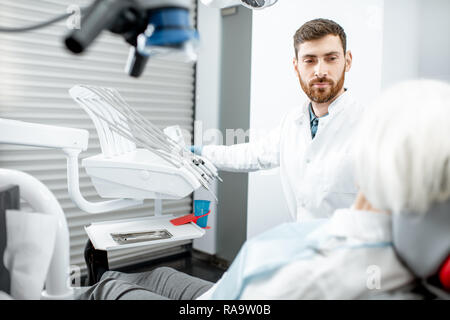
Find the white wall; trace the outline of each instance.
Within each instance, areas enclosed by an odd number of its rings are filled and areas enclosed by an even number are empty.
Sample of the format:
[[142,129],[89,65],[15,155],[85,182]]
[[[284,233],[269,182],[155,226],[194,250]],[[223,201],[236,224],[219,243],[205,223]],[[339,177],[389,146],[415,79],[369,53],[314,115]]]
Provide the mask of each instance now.
[[419,76],[424,77],[450,81],[450,1],[446,0],[420,0],[420,13],[419,18],[420,28],[418,36],[420,43],[419,70]]
[[392,0],[385,2],[384,21],[383,21],[385,32],[383,39],[383,54],[382,77],[382,87],[386,88],[399,81],[418,77],[419,69],[420,45],[418,36],[419,28],[420,0]]
[[[325,0],[313,2],[303,1],[280,1],[274,6],[268,9],[254,12],[253,22],[251,103],[250,127],[257,135],[275,126],[289,109],[298,107],[305,98],[293,70],[292,61],[294,56],[293,37],[294,33],[304,22],[316,18],[328,18],[337,22],[345,29],[348,40],[347,48],[353,52],[353,68],[347,75],[346,85],[359,100],[370,100],[380,92],[381,84],[383,0]],[[279,223],[290,221],[277,169],[266,172],[251,173],[249,179],[247,239]]]
[[450,81],[450,1],[446,0],[420,0],[420,9],[419,20],[420,26],[417,39],[417,42],[420,43],[419,50],[419,76],[424,77]]
[[[219,128],[220,73],[221,49],[221,19],[220,10],[213,8],[208,8],[199,1],[198,6],[198,30],[200,34],[201,40],[197,65],[196,78],[196,96],[195,119],[202,122],[196,122],[194,137],[194,143],[198,145],[203,138],[202,133],[210,129],[215,129]],[[217,215],[216,204],[212,203],[211,210],[212,214],[208,218],[208,225],[212,228],[201,238],[194,240],[194,248],[209,254],[215,254],[217,250]],[[194,199],[212,199],[207,191],[202,189],[194,193]],[[211,190],[217,194],[217,185],[215,184]]]
[[450,1],[446,0],[392,0],[385,2],[384,18],[383,51],[382,80],[382,87],[386,88],[399,81],[416,78],[430,78],[450,81],[450,37],[448,33],[450,29]]

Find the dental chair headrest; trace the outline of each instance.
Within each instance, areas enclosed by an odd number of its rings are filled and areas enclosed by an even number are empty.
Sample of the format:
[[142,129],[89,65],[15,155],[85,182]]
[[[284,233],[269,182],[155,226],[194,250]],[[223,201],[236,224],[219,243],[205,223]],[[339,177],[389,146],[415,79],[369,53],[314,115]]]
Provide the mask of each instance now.
[[443,288],[450,292],[450,200],[434,206],[423,216],[415,214],[398,214],[393,216],[393,230],[394,246],[397,253],[407,266],[418,278],[425,279],[438,275]]

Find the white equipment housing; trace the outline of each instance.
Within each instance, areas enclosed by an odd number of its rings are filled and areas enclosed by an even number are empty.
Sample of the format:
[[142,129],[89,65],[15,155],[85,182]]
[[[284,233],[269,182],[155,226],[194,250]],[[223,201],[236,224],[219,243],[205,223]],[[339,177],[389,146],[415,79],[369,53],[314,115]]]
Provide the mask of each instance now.
[[149,151],[145,149],[136,149],[136,150],[111,158],[107,158],[103,153],[92,157],[86,158],[82,160],[82,165],[85,169],[99,195],[103,198],[158,199],[180,199],[186,197],[201,186],[197,179],[183,167],[178,169],[163,159],[159,158]]
[[[104,198],[145,199],[180,199],[187,196],[197,189],[209,182],[206,178],[207,171],[196,171],[191,162],[195,156],[191,153],[183,150],[183,146],[130,108],[115,89],[79,85],[70,89],[70,95],[87,113],[95,125],[101,145],[102,154],[83,159],[82,164],[100,196]],[[217,176],[217,171],[213,165],[208,164],[209,171]],[[138,143],[144,145],[144,149],[136,147]]]

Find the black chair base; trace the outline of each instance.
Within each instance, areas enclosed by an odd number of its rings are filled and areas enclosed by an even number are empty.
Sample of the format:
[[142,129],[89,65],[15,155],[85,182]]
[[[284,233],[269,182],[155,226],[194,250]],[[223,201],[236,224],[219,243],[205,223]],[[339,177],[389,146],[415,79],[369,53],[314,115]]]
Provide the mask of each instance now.
[[85,248],[84,252],[84,256],[87,268],[88,274],[87,285],[91,286],[97,283],[101,278],[104,273],[109,270],[107,251],[100,250],[96,250],[93,246],[90,240],[88,238]]

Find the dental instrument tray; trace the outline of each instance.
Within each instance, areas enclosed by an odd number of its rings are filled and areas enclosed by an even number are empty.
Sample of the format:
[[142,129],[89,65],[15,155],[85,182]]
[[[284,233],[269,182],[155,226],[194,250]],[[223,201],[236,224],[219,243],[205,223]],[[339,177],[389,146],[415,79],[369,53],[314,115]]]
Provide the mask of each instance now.
[[177,226],[170,223],[170,220],[181,216],[182,215],[163,214],[165,215],[130,219],[119,220],[103,222],[98,222],[85,226],[85,230],[95,249],[107,251],[164,243],[181,240],[188,240],[202,237],[206,231],[193,223]]
[[119,244],[125,244],[141,242],[151,241],[171,238],[172,236],[168,231],[164,229],[165,230],[158,230],[138,232],[118,233],[111,233],[113,240]]
[[[82,160],[82,165],[85,169],[99,195],[103,198],[132,199],[140,200],[147,199],[180,199],[187,196],[202,186],[211,193],[210,184],[216,179],[221,180],[215,166],[207,160],[190,152],[185,146],[183,141],[170,127],[162,130],[130,106],[115,89],[82,85],[76,85],[69,90],[70,95],[89,116],[94,123],[100,143],[102,153]],[[80,208],[86,211],[100,212],[100,209],[90,209],[88,205]]]

